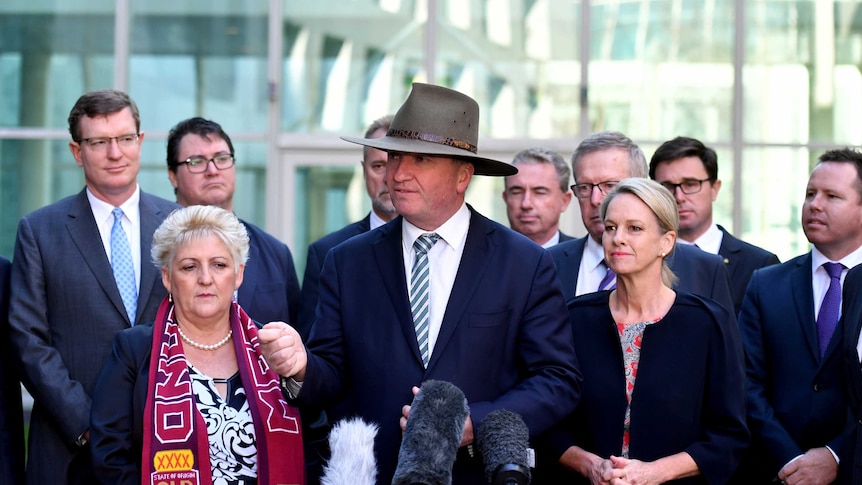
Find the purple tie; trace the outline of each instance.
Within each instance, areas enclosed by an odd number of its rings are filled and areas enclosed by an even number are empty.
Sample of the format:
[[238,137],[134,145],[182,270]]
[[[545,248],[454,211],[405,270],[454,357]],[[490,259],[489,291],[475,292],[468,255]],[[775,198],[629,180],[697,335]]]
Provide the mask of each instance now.
[[616,275],[614,271],[602,260],[602,264],[607,268],[606,274],[599,284],[597,291],[612,290],[616,288]]
[[841,300],[841,283],[840,279],[842,271],[845,267],[840,263],[827,262],[823,264],[823,267],[830,277],[830,283],[824,297],[816,320],[820,355],[823,356],[838,322]]

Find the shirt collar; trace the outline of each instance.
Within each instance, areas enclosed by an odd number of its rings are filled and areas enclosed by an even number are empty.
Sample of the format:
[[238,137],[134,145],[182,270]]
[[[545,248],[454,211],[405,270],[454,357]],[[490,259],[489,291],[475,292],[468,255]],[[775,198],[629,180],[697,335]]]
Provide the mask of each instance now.
[[586,244],[583,255],[583,263],[587,269],[592,270],[596,269],[604,260],[604,252],[603,247],[588,235]]
[[546,249],[547,249],[554,246],[558,244],[560,240],[560,232],[556,231],[552,237],[547,241],[543,244],[541,246]]
[[723,238],[723,233],[714,222],[702,235],[693,242],[689,242],[679,238],[676,240],[680,243],[684,244],[695,245],[702,250],[714,254],[718,254]]
[[[98,198],[91,192],[89,188],[86,188],[86,194],[91,207],[95,220],[101,223],[107,221],[111,224],[113,223],[113,212],[114,206]],[[133,225],[137,225],[139,216],[139,211],[140,189],[138,184],[132,195],[124,202],[119,207]]]
[[423,234],[432,232],[436,233],[452,248],[459,251],[463,248],[469,227],[471,214],[465,202],[450,218],[434,231],[426,231],[419,228],[404,219],[402,226],[402,240],[405,251],[412,250],[413,245],[417,238]]
[[372,210],[370,213],[370,217],[369,221],[370,227],[370,231],[377,228],[387,223],[381,218]]
[[[849,269],[854,267],[862,262],[862,246],[861,246],[843,258],[837,261],[834,261],[842,264]],[[812,247],[812,274],[825,263],[831,261],[815,247]]]

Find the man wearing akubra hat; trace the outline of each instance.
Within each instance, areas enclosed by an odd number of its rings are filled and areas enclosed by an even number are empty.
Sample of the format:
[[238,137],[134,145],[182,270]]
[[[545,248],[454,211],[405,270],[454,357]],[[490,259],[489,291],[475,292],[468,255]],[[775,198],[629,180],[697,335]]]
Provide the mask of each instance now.
[[[453,484],[486,484],[479,453],[473,457],[466,446],[473,443],[473,431],[490,411],[505,408],[521,415],[533,436],[549,428],[576,406],[582,379],[576,365],[566,308],[552,261],[541,247],[477,212],[465,203],[465,192],[474,174],[501,176],[516,174],[514,166],[478,155],[478,104],[466,95],[438,86],[415,83],[407,100],[397,112],[385,137],[374,139],[342,137],[347,141],[387,151],[386,181],[400,218],[349,240],[329,251],[322,272],[316,319],[305,350],[295,331],[283,323],[268,324],[259,334],[271,367],[281,374],[299,402],[324,403],[342,400],[349,412],[381,426],[375,442],[379,483],[390,483],[398,461],[402,412],[408,417],[414,387],[429,379],[448,381],[464,391],[470,410],[453,472]],[[427,306],[410,302],[428,297]]]

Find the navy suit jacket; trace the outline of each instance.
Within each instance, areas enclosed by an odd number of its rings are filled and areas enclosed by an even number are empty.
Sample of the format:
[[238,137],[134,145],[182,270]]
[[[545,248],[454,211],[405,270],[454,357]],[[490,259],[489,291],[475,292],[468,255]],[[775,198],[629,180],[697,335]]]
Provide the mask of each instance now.
[[[674,289],[712,299],[733,312],[733,302],[731,297],[729,276],[720,257],[691,246],[678,244],[671,255],[667,259],[669,266],[678,277],[678,281]],[[575,296],[580,265],[588,236],[559,244],[548,249],[557,267],[563,293],[568,300]]]
[[[474,430],[491,410],[506,408],[522,416],[532,435],[545,431],[573,410],[578,398],[581,381],[572,342],[570,323],[554,267],[544,248],[471,210],[471,219],[462,256],[435,347],[427,368],[423,367],[411,316],[402,251],[402,218],[397,218],[388,224],[350,239],[330,251],[321,274],[320,301],[308,346],[308,363],[300,398],[304,402],[325,404],[342,396],[351,412],[381,426],[375,442],[379,484],[390,484],[396,464],[401,438],[399,423],[402,406],[412,402],[411,388],[429,379],[447,380],[462,389],[468,399]],[[455,464],[453,484],[486,484],[480,457],[459,460]]]
[[320,274],[326,256],[330,249],[354,236],[370,231],[370,214],[364,218],[324,237],[311,244],[308,249],[302,287],[299,314],[299,318],[295,327],[305,341],[308,336],[314,320],[315,312],[318,300]]
[[24,483],[24,432],[22,402],[19,375],[11,343],[9,339],[8,312],[10,288],[11,262],[7,259],[0,256],[0,483],[12,485],[18,485]]
[[843,336],[841,353],[843,369],[845,395],[848,402],[850,414],[847,425],[844,454],[840,463],[842,483],[850,483],[856,485],[862,484],[862,369],[856,347],[862,330],[862,265],[858,265],[850,270],[846,275],[843,288],[843,324],[839,324],[839,328],[843,327]]
[[[697,464],[702,475],[679,481],[689,483],[725,483],[749,441],[745,420],[745,393],[743,361],[739,332],[730,312],[713,301],[679,291],[671,309],[661,320],[645,329],[631,408],[630,458],[651,461],[683,451],[688,452]],[[547,435],[549,457],[555,462],[571,446],[576,445],[601,457],[620,456],[627,404],[624,362],[618,331],[609,308],[609,291],[585,294],[568,302],[576,351],[584,378],[581,400],[575,412]],[[548,477],[533,483],[590,483],[586,478],[574,472],[565,471],[555,463],[544,463],[535,471]],[[553,478],[545,467],[555,471]]]
[[[88,447],[76,447],[76,440],[88,428],[92,393],[100,368],[109,355],[114,335],[130,324],[86,194],[82,191],[27,215],[19,221],[11,279],[10,319],[11,339],[22,367],[22,380],[34,399],[28,440],[27,484],[67,483],[67,479],[86,479],[91,473]],[[159,304],[166,295],[158,268],[149,262],[153,231],[179,205],[140,191],[140,221],[141,273],[136,322],[153,321]]]
[[561,243],[567,241],[574,240],[575,238],[560,231],[559,234],[559,242],[557,243]]
[[812,448],[828,446],[842,458],[841,434],[845,424],[847,411],[841,385],[840,347],[842,330],[841,323],[835,331],[824,356],[820,357],[814,311],[812,283],[811,252],[784,263],[755,270],[748,287],[739,320],[745,350],[748,387],[748,420],[753,439],[752,448],[742,467],[745,484],[756,478],[763,481],[771,480],[788,461]]
[[722,241],[718,253],[723,259],[730,277],[734,308],[734,313],[738,314],[741,309],[746,289],[753,273],[756,269],[781,263],[775,254],[734,237],[719,224],[718,229],[723,233]]
[[297,320],[300,289],[292,256],[287,246],[271,235],[259,228],[245,221],[240,221],[245,225],[249,238],[249,254],[244,273],[243,282],[238,291],[238,302],[252,319],[260,322],[283,321],[293,325]]

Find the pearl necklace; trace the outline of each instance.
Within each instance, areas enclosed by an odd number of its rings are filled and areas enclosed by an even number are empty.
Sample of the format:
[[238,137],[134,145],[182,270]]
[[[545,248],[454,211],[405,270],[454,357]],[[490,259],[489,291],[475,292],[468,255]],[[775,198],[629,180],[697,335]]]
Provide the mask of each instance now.
[[232,335],[232,329],[230,329],[226,336],[221,340],[211,345],[201,344],[192,340],[186,336],[179,325],[177,323],[177,328],[182,340],[190,345],[195,348],[206,351],[212,351],[217,349],[225,345],[230,339]]

